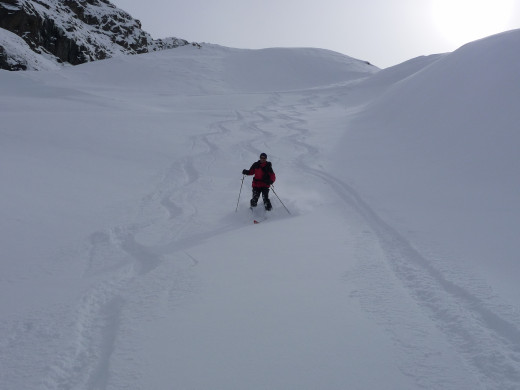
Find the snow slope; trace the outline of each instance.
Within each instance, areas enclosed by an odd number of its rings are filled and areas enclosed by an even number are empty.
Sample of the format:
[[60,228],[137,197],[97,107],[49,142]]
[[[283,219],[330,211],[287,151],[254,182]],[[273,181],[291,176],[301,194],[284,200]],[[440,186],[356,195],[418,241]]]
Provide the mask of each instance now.
[[[444,56],[389,88],[361,115],[355,118],[342,144],[342,162],[347,161],[346,177],[355,181],[358,190],[370,192],[376,203],[386,209],[387,217],[402,220],[403,230],[410,229],[427,239],[433,237],[455,257],[449,261],[464,262],[466,266],[480,268],[485,275],[496,278],[496,284],[508,294],[513,302],[520,302],[514,270],[519,270],[517,241],[520,216],[520,182],[514,178],[518,177],[520,136],[518,132],[520,95],[517,82],[520,78],[520,69],[516,65],[520,57],[515,50],[520,32],[515,30],[466,45],[453,53]],[[360,163],[368,169],[359,169]],[[380,78],[386,70],[375,76]]]
[[48,57],[45,56],[32,51],[28,44],[19,36],[9,31],[0,28],[0,54],[5,57],[5,61],[11,66],[14,67],[21,63],[27,70],[54,70],[60,67],[59,66],[56,60],[49,55]]
[[[517,145],[515,104],[519,97],[515,69],[501,56],[520,41],[519,31],[479,41],[447,55],[418,59],[381,71],[360,61],[325,50],[309,49],[240,50],[208,45],[112,59],[49,72],[0,72],[0,156],[2,192],[0,235],[2,253],[0,267],[0,389],[376,389],[514,389],[520,386],[520,324],[516,286],[508,280],[519,268],[512,260],[520,225],[502,210],[518,211],[514,173],[516,156],[508,151]],[[290,216],[272,192],[274,209],[263,223],[254,226],[248,206],[251,178],[245,178],[237,213],[236,208],[244,168],[248,168],[261,152],[266,152],[277,173],[276,192],[291,212]],[[507,243],[494,259],[486,256],[490,241],[481,239],[486,231],[490,240]],[[494,130],[492,138],[482,118],[487,113]],[[485,227],[472,222],[483,218],[494,223]],[[491,175],[500,166],[509,177]],[[463,236],[451,234],[459,227],[465,228]],[[469,138],[464,156],[457,152]],[[475,195],[484,186],[487,197]],[[507,225],[510,237],[501,237]],[[455,208],[453,198],[464,200]]]

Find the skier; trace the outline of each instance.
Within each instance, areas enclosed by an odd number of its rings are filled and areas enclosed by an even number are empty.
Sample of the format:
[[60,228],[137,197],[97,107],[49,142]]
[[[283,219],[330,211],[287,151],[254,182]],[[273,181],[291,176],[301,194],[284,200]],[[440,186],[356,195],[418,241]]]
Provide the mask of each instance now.
[[274,183],[276,179],[274,171],[273,171],[271,162],[267,162],[267,155],[261,152],[259,161],[253,163],[249,170],[244,169],[242,172],[243,175],[254,175],[252,183],[252,198],[250,202],[251,207],[256,207],[260,194],[262,194],[265,210],[270,211],[272,207],[269,197],[269,193],[270,185]]

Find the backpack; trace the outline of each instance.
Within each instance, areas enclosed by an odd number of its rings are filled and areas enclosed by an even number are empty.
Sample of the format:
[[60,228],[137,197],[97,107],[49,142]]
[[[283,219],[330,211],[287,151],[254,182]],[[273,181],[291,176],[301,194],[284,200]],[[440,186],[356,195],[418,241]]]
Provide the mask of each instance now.
[[273,169],[272,168],[272,163],[268,161],[264,167],[260,167],[261,163],[258,161],[253,164],[252,168],[254,169],[261,168],[263,172],[263,175],[261,180],[259,181],[262,181],[266,183],[271,184],[271,180],[270,173],[274,173]]

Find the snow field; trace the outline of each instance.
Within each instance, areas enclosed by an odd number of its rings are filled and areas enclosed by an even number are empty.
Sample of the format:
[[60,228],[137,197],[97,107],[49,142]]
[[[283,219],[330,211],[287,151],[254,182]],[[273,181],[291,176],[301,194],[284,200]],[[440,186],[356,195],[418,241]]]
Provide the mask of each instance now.
[[[486,241],[470,242],[447,239],[452,227],[465,218],[489,217],[498,200],[493,195],[477,210],[469,205],[455,214],[445,211],[452,177],[443,164],[421,151],[423,134],[413,132],[422,118],[435,116],[438,101],[421,106],[415,81],[425,89],[470,56],[490,54],[489,46],[506,47],[518,41],[518,31],[452,54],[405,63],[401,68],[380,71],[337,53],[308,49],[237,50],[208,45],[98,62],[54,72],[0,73],[0,109],[5,126],[0,131],[0,153],[2,192],[0,316],[0,388],[55,389],[243,388],[254,389],[417,389],[516,389],[520,382],[518,307],[509,300],[519,292],[507,279],[518,268],[505,261],[493,270],[491,257],[470,257],[477,252],[487,253]],[[266,221],[254,226],[248,206],[251,178],[245,179],[238,211],[234,212],[244,169],[266,151],[278,177],[274,188],[291,212],[290,216],[271,193],[274,209]],[[454,150],[450,147],[473,133],[455,125],[477,119],[454,109],[447,119],[452,130],[428,134],[439,153]],[[490,107],[494,117],[514,118],[509,106],[494,105],[483,99],[476,107],[482,112]],[[457,176],[463,188],[475,189],[478,175]],[[496,123],[510,144],[517,142],[506,120]],[[506,186],[504,192],[509,209],[514,209],[513,192]],[[509,241],[503,258],[512,255],[515,244]],[[502,158],[491,147],[489,160]],[[467,152],[480,157],[479,149],[469,148]],[[510,99],[517,99],[515,89],[509,90]],[[518,231],[518,224],[510,224],[511,233]],[[476,73],[485,79],[487,68]],[[413,114],[403,114],[414,103]],[[446,161],[457,160],[448,152]]]

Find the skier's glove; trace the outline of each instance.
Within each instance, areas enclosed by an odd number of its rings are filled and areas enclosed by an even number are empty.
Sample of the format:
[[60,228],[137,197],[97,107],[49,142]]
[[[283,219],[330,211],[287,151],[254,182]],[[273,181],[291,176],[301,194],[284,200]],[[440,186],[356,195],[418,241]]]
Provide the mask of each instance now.
[[248,175],[249,173],[249,171],[245,169],[242,171],[243,176],[244,175]]

